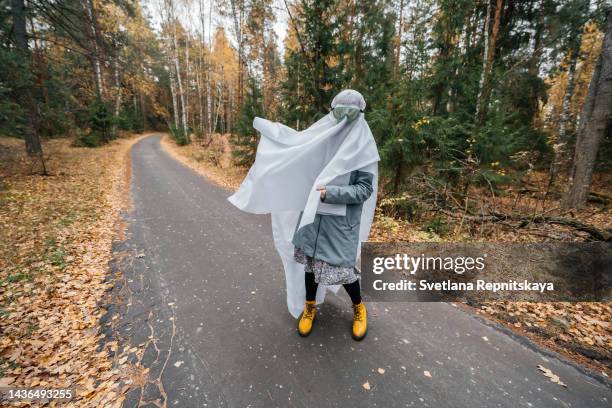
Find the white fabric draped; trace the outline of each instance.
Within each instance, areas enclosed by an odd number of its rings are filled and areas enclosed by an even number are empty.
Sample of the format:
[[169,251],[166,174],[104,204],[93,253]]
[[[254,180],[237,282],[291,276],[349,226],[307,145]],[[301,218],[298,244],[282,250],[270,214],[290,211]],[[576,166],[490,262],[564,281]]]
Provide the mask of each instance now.
[[[292,240],[300,212],[303,212],[300,228],[313,222],[321,204],[320,194],[315,187],[329,185],[333,180],[343,179],[354,170],[368,171],[374,175],[373,193],[363,206],[361,221],[360,242],[367,239],[375,211],[378,173],[376,164],[380,160],[374,139],[363,114],[353,122],[348,123],[346,118],[339,122],[330,113],[305,130],[299,132],[284,125],[256,117],[252,125],[261,133],[255,161],[238,190],[228,200],[238,208],[246,212],[260,214],[271,213],[274,244],[283,262],[286,277],[288,309],[296,319],[303,309],[305,297],[304,276],[304,265],[295,262]],[[346,104],[341,95],[347,92],[346,99],[361,109],[365,108],[365,102],[357,91],[342,91],[333,102]],[[316,302],[322,302],[327,288],[336,292],[338,288],[319,285]]]

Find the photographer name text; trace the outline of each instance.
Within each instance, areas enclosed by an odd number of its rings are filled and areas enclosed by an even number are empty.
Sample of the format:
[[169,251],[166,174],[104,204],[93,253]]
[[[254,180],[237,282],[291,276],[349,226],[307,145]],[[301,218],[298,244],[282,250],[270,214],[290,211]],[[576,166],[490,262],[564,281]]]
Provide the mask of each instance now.
[[373,280],[372,285],[373,289],[377,291],[488,291],[492,292],[509,291],[537,291],[541,293],[548,291],[554,291],[554,286],[552,282],[530,282],[526,280],[522,281],[491,282],[483,280],[477,280],[474,282],[454,282],[449,280],[438,282],[431,282],[426,280],[414,281],[403,279],[396,282],[386,282],[382,280]]

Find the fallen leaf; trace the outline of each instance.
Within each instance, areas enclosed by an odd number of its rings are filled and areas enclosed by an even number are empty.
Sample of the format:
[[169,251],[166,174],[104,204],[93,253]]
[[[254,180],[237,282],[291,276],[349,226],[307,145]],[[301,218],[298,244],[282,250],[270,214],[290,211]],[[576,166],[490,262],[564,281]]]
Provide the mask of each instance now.
[[538,365],[538,370],[540,370],[543,374],[545,376],[552,382],[557,384],[563,387],[567,388],[567,385],[561,381],[559,377],[556,375],[549,369],[541,365]]
[[13,383],[15,379],[14,377],[2,377],[4,378],[0,378],[0,387],[6,387]]

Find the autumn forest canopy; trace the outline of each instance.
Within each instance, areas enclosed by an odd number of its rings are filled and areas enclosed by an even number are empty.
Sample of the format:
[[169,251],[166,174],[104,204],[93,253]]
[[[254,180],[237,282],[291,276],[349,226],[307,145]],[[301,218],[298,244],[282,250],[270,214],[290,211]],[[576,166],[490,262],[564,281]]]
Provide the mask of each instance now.
[[[252,127],[253,117],[262,116],[301,130],[329,112],[331,98],[344,87],[360,90],[368,103],[365,114],[381,152],[383,210],[394,216],[411,217],[433,206],[439,211],[462,209],[469,215],[479,210],[472,197],[478,190],[493,200],[510,192],[529,196],[530,211],[544,213],[555,206],[566,208],[581,207],[591,200],[606,202],[612,152],[610,141],[612,102],[612,38],[609,2],[592,0],[322,0],[318,1],[224,0],[12,0],[1,3],[0,17],[0,135],[24,138],[29,156],[45,159],[40,139],[70,136],[79,146],[100,146],[125,133],[153,130],[168,131],[177,143],[207,146],[221,137],[232,147],[234,166],[248,166],[254,159],[258,136]],[[489,201],[488,216],[503,217]]]

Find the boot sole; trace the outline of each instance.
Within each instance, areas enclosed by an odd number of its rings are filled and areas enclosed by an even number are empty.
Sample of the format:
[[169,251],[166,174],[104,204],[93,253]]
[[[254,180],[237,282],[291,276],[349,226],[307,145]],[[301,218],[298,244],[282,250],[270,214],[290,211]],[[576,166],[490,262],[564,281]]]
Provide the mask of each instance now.
[[366,332],[363,335],[359,337],[352,334],[352,338],[356,341],[361,341],[366,337],[368,332],[366,328]]
[[301,320],[303,313],[302,311],[298,319],[298,324],[297,331],[301,338],[302,337],[308,337],[312,332],[314,328],[314,324],[316,320],[316,313],[313,320],[312,327],[310,331],[308,333],[304,334],[299,330],[299,321]]

